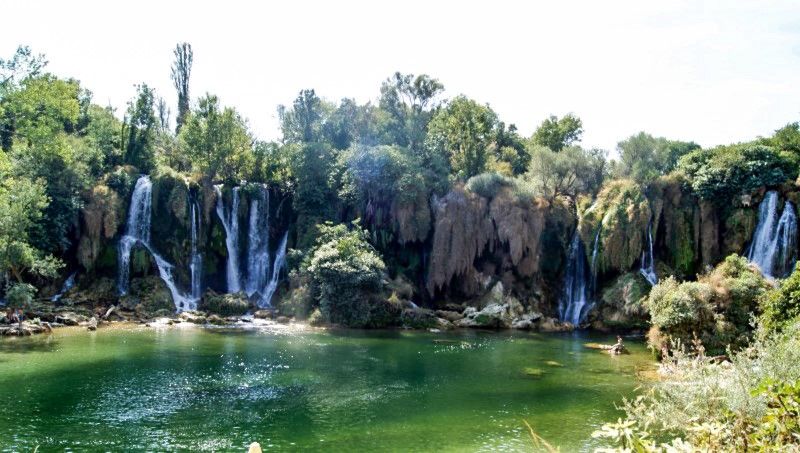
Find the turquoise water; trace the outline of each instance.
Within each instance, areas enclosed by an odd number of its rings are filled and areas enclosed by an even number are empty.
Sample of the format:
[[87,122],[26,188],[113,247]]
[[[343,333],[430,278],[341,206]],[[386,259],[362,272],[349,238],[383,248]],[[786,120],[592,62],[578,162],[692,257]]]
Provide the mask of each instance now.
[[[265,450],[386,451],[529,451],[531,444],[522,420],[527,420],[540,435],[566,452],[594,448],[591,432],[602,423],[620,416],[613,406],[636,388],[635,370],[651,363],[642,345],[631,345],[633,355],[614,357],[582,347],[585,341],[614,341],[609,337],[588,337],[583,334],[556,335],[471,331],[443,334],[401,331],[359,331],[239,330],[185,328],[112,327],[89,333],[82,329],[59,329],[53,335],[0,340],[0,442],[1,450],[112,450],[245,450],[250,441],[259,441]],[[526,367],[543,370],[538,378],[525,373]]]

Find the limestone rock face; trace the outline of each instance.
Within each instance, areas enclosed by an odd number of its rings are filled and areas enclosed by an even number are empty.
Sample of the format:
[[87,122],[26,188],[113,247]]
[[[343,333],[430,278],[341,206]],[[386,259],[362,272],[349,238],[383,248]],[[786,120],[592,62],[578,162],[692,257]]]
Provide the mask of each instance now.
[[[433,203],[434,219],[434,232],[427,285],[430,295],[456,281],[460,292],[466,295],[475,295],[480,289],[481,280],[488,276],[509,270],[523,278],[532,277],[539,271],[542,254],[542,240],[551,206],[546,201],[538,199],[519,199],[506,187],[490,200],[457,186],[447,195]],[[493,267],[487,274],[475,268],[475,261],[488,252],[501,267]],[[511,280],[514,274],[508,274]]]
[[106,185],[101,184],[94,187],[87,195],[88,200],[81,211],[82,225],[82,234],[79,241],[77,256],[79,262],[86,269],[92,269],[100,254],[104,241],[113,238],[125,221],[125,214],[123,210],[123,204],[117,194]]

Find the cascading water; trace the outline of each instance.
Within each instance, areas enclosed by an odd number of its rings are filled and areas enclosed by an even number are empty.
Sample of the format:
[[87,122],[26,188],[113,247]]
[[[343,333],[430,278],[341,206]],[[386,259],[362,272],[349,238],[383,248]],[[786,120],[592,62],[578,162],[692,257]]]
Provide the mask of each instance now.
[[[270,262],[269,243],[269,193],[262,185],[257,195],[252,198],[250,205],[247,260],[247,278],[245,286],[245,290],[248,296],[252,296],[258,292],[262,297],[266,288]],[[260,207],[264,208],[262,213]]]
[[226,245],[228,256],[226,268],[226,272],[227,292],[232,293],[241,291],[241,278],[239,266],[239,249],[238,245],[239,231],[239,222],[238,218],[239,204],[239,186],[232,189],[232,203],[230,211],[226,211],[224,200],[222,195],[221,186],[218,184],[215,188],[217,198],[216,207],[216,212],[222,223],[226,233]]
[[258,305],[263,308],[271,305],[271,300],[277,288],[279,281],[280,273],[285,264],[286,251],[288,236],[288,230],[284,235],[277,250],[275,260],[273,264],[271,278],[259,301]]
[[64,282],[62,287],[60,291],[51,298],[51,302],[56,302],[60,300],[63,296],[67,292],[74,287],[75,283],[75,279],[78,272],[72,272]]
[[792,271],[797,257],[797,219],[793,203],[787,200],[784,205],[782,214],[778,218],[778,207],[779,197],[777,191],[769,191],[759,206],[758,222],[748,253],[748,260],[757,265],[767,277],[783,277]]
[[597,261],[599,246],[599,242],[600,236],[602,229],[602,224],[598,229],[593,244],[593,248],[591,258],[590,268],[591,276],[591,288],[592,294],[595,294],[597,289]]
[[563,293],[558,308],[560,321],[569,322],[576,326],[585,320],[585,317],[591,307],[587,283],[590,277],[587,272],[585,249],[577,230],[576,230],[571,241],[567,266],[565,273]]
[[656,273],[654,255],[654,251],[652,231],[652,218],[648,225],[647,233],[648,239],[648,245],[642,253],[640,268],[640,272],[653,287],[659,281]]
[[199,208],[196,201],[191,204],[191,209],[190,213],[191,219],[191,255],[190,262],[191,284],[191,297],[196,301],[200,299],[202,291],[201,283],[202,265],[202,257],[198,250],[199,214]]
[[174,281],[172,274],[173,266],[156,253],[150,243],[150,234],[152,195],[152,183],[148,176],[141,176],[137,181],[132,195],[125,235],[121,239],[119,245],[119,277],[118,288],[121,295],[126,295],[129,287],[130,269],[130,256],[133,247],[138,244],[144,247],[153,257],[156,262],[160,277],[165,283],[170,291],[177,310],[196,309],[196,300],[181,293]]

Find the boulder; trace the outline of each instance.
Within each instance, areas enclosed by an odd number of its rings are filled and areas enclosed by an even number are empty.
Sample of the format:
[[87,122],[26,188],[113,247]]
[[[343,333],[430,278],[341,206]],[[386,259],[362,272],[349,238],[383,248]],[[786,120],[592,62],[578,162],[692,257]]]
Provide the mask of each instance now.
[[463,314],[459,312],[447,310],[436,310],[435,313],[437,317],[442,318],[450,322],[455,322],[465,317]]
[[290,323],[291,319],[289,317],[285,316],[278,316],[275,321],[281,324],[286,324]]
[[437,320],[438,319],[432,310],[419,308],[405,308],[401,313],[401,322],[403,326],[416,329],[425,329],[437,327],[439,324]]
[[531,330],[535,328],[539,320],[543,318],[541,313],[526,313],[518,317],[513,320],[511,326],[513,329],[526,330]]
[[221,317],[215,314],[211,314],[206,318],[206,322],[209,324],[216,325],[225,325],[226,321]]
[[253,315],[254,318],[259,319],[272,319],[273,315],[273,311],[269,310],[257,310]]
[[88,321],[88,318],[85,316],[77,314],[73,312],[63,312],[55,315],[55,322],[67,326],[76,326],[80,324]]
[[92,317],[86,324],[87,329],[91,331],[93,331],[97,330],[98,325],[98,321],[96,317]]
[[555,318],[544,318],[539,324],[539,330],[543,332],[559,332],[572,331],[575,327],[571,323],[567,322],[561,322]]
[[196,324],[202,324],[206,323],[207,319],[204,313],[193,311],[185,311],[178,314],[178,319],[185,322]]
[[217,294],[216,292],[209,290],[204,295],[198,307],[201,310],[220,315],[221,316],[241,316],[248,312],[250,308],[250,303],[247,297],[244,293],[226,294]]

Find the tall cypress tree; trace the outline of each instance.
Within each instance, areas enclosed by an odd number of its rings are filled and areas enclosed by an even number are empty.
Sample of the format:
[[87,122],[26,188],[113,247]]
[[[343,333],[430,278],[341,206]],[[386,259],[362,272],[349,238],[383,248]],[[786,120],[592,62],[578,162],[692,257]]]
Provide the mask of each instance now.
[[186,120],[186,116],[189,112],[189,82],[193,58],[193,53],[191,45],[187,41],[176,45],[174,52],[175,57],[171,71],[171,76],[178,95],[178,107],[176,121],[176,133],[180,132],[182,126]]

